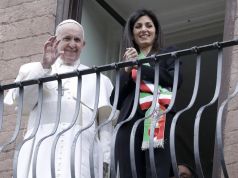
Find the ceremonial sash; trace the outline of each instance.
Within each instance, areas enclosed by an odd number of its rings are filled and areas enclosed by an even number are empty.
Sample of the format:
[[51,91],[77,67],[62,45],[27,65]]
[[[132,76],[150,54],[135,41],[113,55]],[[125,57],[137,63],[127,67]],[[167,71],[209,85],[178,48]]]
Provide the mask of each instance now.
[[[172,97],[172,93],[168,90],[166,88],[162,88],[159,84],[158,89],[158,93],[156,105],[155,109],[151,113],[151,107],[153,99],[154,85],[153,83],[143,80],[141,81],[140,90],[140,97],[139,101],[140,107],[143,111],[147,111],[145,113],[145,117],[147,117],[144,122],[144,129],[142,145],[142,150],[145,150],[149,148],[150,132],[151,125],[153,120],[158,120],[155,127],[154,136],[153,143],[154,141],[154,147],[156,148],[158,147],[163,148],[164,146],[164,135],[166,119],[166,114],[162,114],[166,109],[170,102]],[[132,69],[132,77],[135,82],[136,78],[137,69]]]

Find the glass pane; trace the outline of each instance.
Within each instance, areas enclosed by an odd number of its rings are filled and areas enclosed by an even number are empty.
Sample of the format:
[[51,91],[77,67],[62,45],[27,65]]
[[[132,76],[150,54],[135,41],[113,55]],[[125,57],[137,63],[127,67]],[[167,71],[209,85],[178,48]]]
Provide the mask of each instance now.
[[83,5],[82,20],[82,25],[84,26],[85,32],[86,45],[84,50],[81,56],[82,63],[88,65],[87,66],[108,64],[116,61],[111,61],[114,60],[119,59],[119,55],[121,38],[123,29],[121,25],[105,10],[95,1],[90,0],[86,0]]

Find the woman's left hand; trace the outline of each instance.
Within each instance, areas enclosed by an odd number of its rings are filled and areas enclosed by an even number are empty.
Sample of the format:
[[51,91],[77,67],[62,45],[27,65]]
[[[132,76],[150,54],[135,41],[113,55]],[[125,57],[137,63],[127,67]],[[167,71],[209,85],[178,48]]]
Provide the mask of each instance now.
[[138,53],[136,49],[131,47],[132,48],[127,48],[126,51],[123,56],[124,60],[137,59],[138,57]]
[[[125,53],[124,53],[123,57],[125,61],[134,60],[138,59],[138,53],[136,49],[131,47],[132,48],[127,48]],[[130,72],[132,68],[133,67],[125,67],[125,71],[128,72]]]

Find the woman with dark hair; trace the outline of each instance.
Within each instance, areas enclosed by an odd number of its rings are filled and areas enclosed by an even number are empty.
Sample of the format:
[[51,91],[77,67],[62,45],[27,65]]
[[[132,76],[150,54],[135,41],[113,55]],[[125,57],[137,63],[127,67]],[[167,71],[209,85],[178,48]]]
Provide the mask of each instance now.
[[[140,52],[141,48],[138,43],[134,40],[133,30],[136,22],[140,17],[145,16],[149,17],[151,21],[153,26],[153,30],[155,30],[155,36],[152,37],[152,44],[144,46],[152,49],[148,52],[150,52],[150,54],[157,54],[163,46],[162,31],[159,21],[156,16],[153,12],[145,9],[141,9],[134,12],[129,18],[126,24],[124,31],[123,41],[125,49],[126,48],[135,48],[137,52]],[[137,56],[133,56],[131,57],[135,57]],[[131,56],[126,56],[129,57]]]
[[[129,60],[141,59],[150,56],[172,51],[173,49],[162,49],[162,33],[160,24],[155,14],[151,11],[145,9],[141,9],[134,12],[127,21],[124,32],[123,43],[125,51],[122,58],[126,61]],[[116,161],[119,165],[119,170],[120,178],[132,178],[132,172],[130,162],[130,138],[131,130],[135,122],[139,119],[149,115],[150,106],[144,107],[143,102],[143,96],[153,95],[153,91],[147,91],[140,89],[140,103],[135,114],[131,120],[119,129],[116,139]],[[166,178],[170,176],[171,164],[169,145],[169,132],[174,110],[160,117],[158,125],[155,129],[155,134],[154,141],[157,175],[161,178]],[[149,130],[151,121],[151,117],[140,124],[136,132],[135,139],[135,155],[137,176],[141,178],[151,178],[152,176],[150,171],[149,156]],[[119,123],[127,119],[131,112],[135,95],[135,74],[137,70],[136,67],[127,67],[121,71],[120,88],[118,106],[118,110],[120,110],[117,123]],[[160,94],[159,101],[162,103],[158,103],[156,110],[160,111],[164,111],[168,105],[172,95],[171,90],[173,83],[175,62],[173,58],[160,60],[159,83]],[[141,80],[153,85],[154,81],[154,67],[152,63],[147,65],[142,65]],[[179,86],[181,82],[181,77],[179,77]],[[158,139],[156,135],[162,135]],[[114,92],[111,97],[113,99]],[[167,97],[163,100],[163,96]]]

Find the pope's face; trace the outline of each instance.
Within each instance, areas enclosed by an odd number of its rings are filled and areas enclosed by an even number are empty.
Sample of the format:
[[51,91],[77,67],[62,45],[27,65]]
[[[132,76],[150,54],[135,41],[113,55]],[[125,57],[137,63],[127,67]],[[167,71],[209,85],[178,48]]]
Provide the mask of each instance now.
[[78,60],[82,50],[85,45],[84,37],[82,28],[81,28],[77,25],[73,23],[67,23],[69,24],[64,24],[59,31],[59,33],[57,36],[57,40],[61,40],[60,41],[58,45],[58,51],[63,54],[61,54],[61,58],[64,62],[66,65],[70,65],[74,64],[74,62]]

